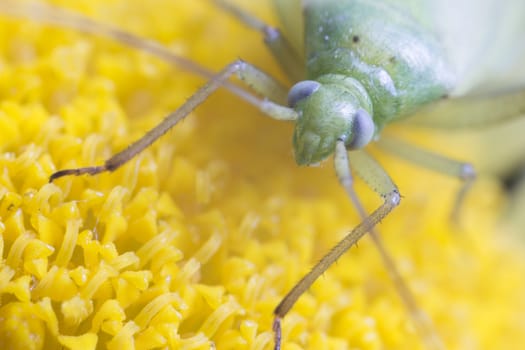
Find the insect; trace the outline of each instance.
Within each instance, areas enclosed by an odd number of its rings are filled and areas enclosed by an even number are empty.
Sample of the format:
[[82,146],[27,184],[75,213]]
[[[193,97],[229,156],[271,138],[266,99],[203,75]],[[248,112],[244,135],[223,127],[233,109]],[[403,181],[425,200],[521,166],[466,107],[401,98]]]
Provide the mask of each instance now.
[[[384,218],[399,204],[400,196],[396,186],[383,169],[361,149],[379,137],[381,130],[388,124],[419,111],[419,121],[440,126],[483,125],[519,116],[525,109],[525,92],[518,89],[503,95],[461,98],[453,98],[455,92],[468,87],[457,85],[454,70],[448,66],[447,57],[425,21],[416,20],[416,14],[423,9],[413,9],[396,2],[334,1],[278,1],[282,13],[304,13],[304,22],[297,16],[299,23],[285,22],[287,37],[282,36],[273,28],[260,24],[246,13],[221,2],[222,7],[228,9],[248,25],[264,32],[269,46],[293,81],[298,82],[288,91],[270,76],[246,62],[236,61],[217,74],[182,107],[172,114],[144,137],[100,166],[61,170],[51,175],[51,181],[67,175],[95,174],[116,169],[139,153],[181,120],[219,87],[225,86],[275,119],[295,122],[294,147],[296,160],[299,165],[314,165],[333,155],[337,176],[350,198],[366,218],[339,244],[288,294],[275,311],[276,349],[280,346],[281,337],[280,320],[290,310],[302,293],[341,255]],[[395,152],[422,165],[469,180],[473,175],[470,167],[464,163],[448,160],[416,149],[394,140],[382,140],[384,145]],[[349,165],[382,196],[384,203],[367,217],[353,190]],[[165,52],[153,42],[145,43],[110,28],[104,31],[98,27],[98,32],[161,55]],[[236,75],[265,99],[260,99],[226,82],[232,75]],[[76,19],[74,25],[77,29],[92,31],[92,22]],[[190,70],[207,76],[211,75],[192,64],[178,60]],[[298,38],[303,31],[306,36],[305,54]],[[385,17],[393,17],[384,27],[380,25]]]

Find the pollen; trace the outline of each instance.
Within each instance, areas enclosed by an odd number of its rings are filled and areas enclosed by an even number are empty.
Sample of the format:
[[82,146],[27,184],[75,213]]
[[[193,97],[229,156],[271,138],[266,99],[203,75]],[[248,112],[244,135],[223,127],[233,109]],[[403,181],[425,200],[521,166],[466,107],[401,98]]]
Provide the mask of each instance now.
[[[108,157],[126,147],[187,100],[205,80],[186,70],[112,41],[29,20],[0,15],[0,349],[271,349],[273,309],[301,277],[334,245],[360,221],[336,178],[331,161],[316,168],[296,167],[291,149],[291,125],[270,120],[226,91],[219,91],[150,148],[116,171],[93,176],[65,177],[49,183],[49,175],[61,169],[102,164]],[[457,182],[379,157],[405,196],[399,207],[379,225],[385,243],[424,312],[430,319],[448,349],[509,349],[525,343],[525,278],[525,253],[496,219],[505,199],[495,179],[482,178],[468,196],[460,229],[449,220]],[[283,349],[420,349],[422,342],[370,240],[366,237],[333,265],[298,301],[283,321]],[[67,1],[51,1],[126,31],[154,39],[171,50],[216,72],[239,56],[283,78],[262,44],[260,35],[244,27],[206,2],[95,0]],[[381,199],[358,182],[358,192],[369,212],[381,204]],[[250,10],[265,20],[274,21],[272,11],[260,3]]]

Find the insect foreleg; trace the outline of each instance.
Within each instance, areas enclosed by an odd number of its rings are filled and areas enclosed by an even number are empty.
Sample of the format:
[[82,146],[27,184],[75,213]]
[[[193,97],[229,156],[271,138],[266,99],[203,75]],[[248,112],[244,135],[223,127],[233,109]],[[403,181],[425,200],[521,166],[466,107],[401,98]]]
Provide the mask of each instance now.
[[[156,41],[133,34],[120,29],[117,27],[94,20],[81,14],[48,4],[36,3],[26,3],[7,0],[2,0],[0,3],[0,14],[28,19],[46,24],[70,29],[87,34],[109,39],[127,46],[147,53],[158,58],[167,63],[178,67],[184,70],[208,79],[213,79],[216,73],[202,66],[195,62],[174,53]],[[222,86],[226,89],[247,102],[256,106],[260,106],[260,100],[244,89],[230,82],[225,81]],[[280,96],[280,100],[284,99]],[[271,95],[266,96],[271,98]]]
[[302,56],[296,52],[288,40],[279,29],[269,25],[240,8],[226,1],[220,0],[214,0],[213,3],[224,11],[229,13],[245,25],[262,33],[264,37],[264,42],[278,62],[281,66],[282,70],[294,81],[298,81],[304,79],[305,75],[305,65]]
[[[281,320],[288,312],[298,299],[317,279],[334,262],[363,236],[368,232],[379,222],[389,214],[400,203],[400,195],[395,185],[390,178],[378,164],[363,152],[359,151],[354,151],[351,156],[355,159],[355,167],[362,167],[360,176],[369,175],[374,185],[369,184],[375,191],[379,193],[384,200],[383,204],[367,217],[336,245],[313,267],[311,271],[302,278],[283,299],[274,311],[275,317],[273,327],[275,334],[275,349],[280,349],[281,329]],[[334,162],[336,172],[339,180],[346,189],[350,187],[351,193],[352,180],[349,167],[349,162],[346,148],[343,141],[338,141],[335,149]]]
[[[380,255],[382,261],[401,299],[408,311],[408,313],[415,327],[419,332],[428,349],[444,349],[443,342],[434,328],[431,321],[418,304],[415,297],[406,284],[393,259],[383,243],[382,237],[375,226],[368,232]],[[366,218],[367,214],[355,192],[353,184],[353,180],[349,166],[343,167],[345,163],[348,164],[347,153],[340,149],[338,159],[336,159],[336,167],[342,170],[337,172],[340,182],[363,220]]]
[[[175,111],[166,116],[162,122],[148,132],[140,139],[136,141],[127,148],[111,157],[101,166],[94,166],[72,169],[67,169],[56,172],[50,176],[50,182],[58,178],[69,175],[79,175],[86,174],[93,175],[107,171],[114,171],[137,155],[173,127],[204,101],[233,75],[238,74],[239,78],[248,83],[259,93],[264,94],[266,90],[274,87],[269,76],[255,67],[241,60],[237,60],[228,65],[193,95],[180,107]],[[274,119],[283,120],[294,120],[298,117],[295,111],[287,107],[281,106],[265,99],[257,99],[254,97],[253,104],[257,105],[261,110]],[[257,79],[263,77],[268,77],[264,82],[259,83]]]
[[454,221],[458,221],[459,213],[463,202],[468,191],[471,187],[476,177],[476,172],[474,168],[471,164],[448,158],[438,154],[428,151],[391,137],[383,136],[377,143],[381,148],[414,164],[443,174],[457,178],[463,181],[463,185],[457,195],[452,213],[452,217]]
[[280,105],[287,105],[287,101],[288,89],[285,87],[274,78],[268,74],[252,65],[243,61],[238,60],[240,67],[237,73],[239,78],[248,86],[260,95],[271,101]]

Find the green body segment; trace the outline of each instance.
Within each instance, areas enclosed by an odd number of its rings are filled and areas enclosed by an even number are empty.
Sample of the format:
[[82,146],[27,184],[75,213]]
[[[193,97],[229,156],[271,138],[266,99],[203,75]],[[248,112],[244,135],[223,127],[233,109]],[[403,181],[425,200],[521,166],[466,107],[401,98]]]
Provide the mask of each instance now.
[[[297,163],[301,165],[316,163],[333,154],[336,139],[343,139],[350,143],[355,137],[351,131],[355,129],[352,113],[360,109],[365,110],[373,119],[376,134],[389,122],[412,114],[422,106],[447,96],[455,84],[454,75],[445,59],[445,55],[437,39],[429,29],[430,24],[411,15],[419,12],[412,7],[408,10],[400,5],[409,6],[409,2],[393,0],[388,1],[364,0],[306,0],[289,2],[301,7],[303,21],[297,21],[293,24],[303,26],[304,45],[292,44],[296,48],[303,48],[307,74],[306,79],[321,82],[323,87],[294,106],[299,115],[294,136],[294,146]],[[341,76],[352,78],[359,86],[336,86],[342,81]],[[285,33],[297,38],[298,29],[285,24]],[[358,104],[351,106],[344,100],[349,93]],[[324,94],[331,100],[323,100],[316,94]],[[325,90],[332,88],[339,90],[330,93]],[[339,129],[340,125],[346,125],[346,130]],[[315,98],[315,103],[307,102]]]
[[305,44],[308,79],[314,80],[325,74],[342,74],[350,76],[362,83],[373,102],[373,117],[379,130],[386,123],[399,117],[411,114],[420,106],[436,100],[447,94],[453,86],[454,81],[439,44],[423,23],[419,22],[404,11],[392,5],[372,0],[320,0],[316,1],[305,1],[304,10],[305,32]]

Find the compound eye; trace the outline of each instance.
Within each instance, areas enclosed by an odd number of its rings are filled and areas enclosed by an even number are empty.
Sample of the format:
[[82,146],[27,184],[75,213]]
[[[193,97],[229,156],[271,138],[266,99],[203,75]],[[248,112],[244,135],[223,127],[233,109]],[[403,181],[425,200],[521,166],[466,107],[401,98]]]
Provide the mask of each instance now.
[[315,81],[307,80],[296,83],[290,90],[288,96],[288,104],[291,108],[295,108],[296,104],[300,101],[314,93],[320,86],[321,84]]
[[368,112],[360,108],[355,113],[351,132],[352,138],[351,142],[346,145],[348,149],[360,149],[367,145],[372,139],[374,135],[375,131],[375,125],[372,118]]

